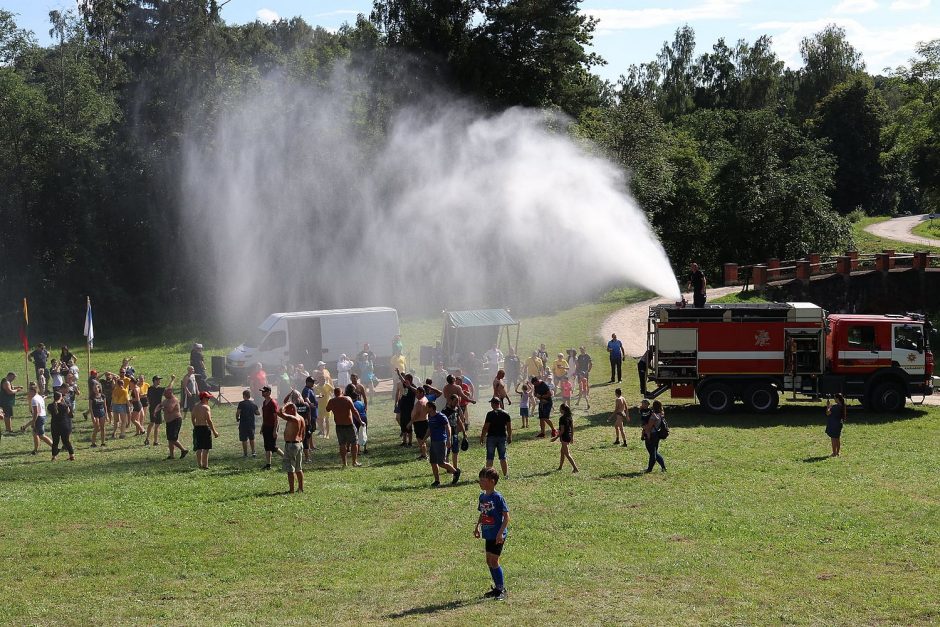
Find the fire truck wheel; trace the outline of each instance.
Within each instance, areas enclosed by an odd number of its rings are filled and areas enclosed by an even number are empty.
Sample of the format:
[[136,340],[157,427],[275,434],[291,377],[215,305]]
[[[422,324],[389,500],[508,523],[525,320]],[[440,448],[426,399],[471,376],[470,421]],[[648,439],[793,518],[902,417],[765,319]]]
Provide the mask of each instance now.
[[893,412],[902,410],[906,402],[906,396],[903,388],[898,382],[888,382],[880,385],[876,388],[872,396],[872,408],[876,411],[884,411]]
[[721,414],[730,411],[734,403],[734,394],[730,386],[722,383],[709,383],[698,392],[699,401],[707,412],[714,414]]
[[748,409],[753,412],[761,414],[770,412],[777,408],[779,401],[779,395],[777,391],[770,383],[764,382],[752,384],[746,391],[743,399]]

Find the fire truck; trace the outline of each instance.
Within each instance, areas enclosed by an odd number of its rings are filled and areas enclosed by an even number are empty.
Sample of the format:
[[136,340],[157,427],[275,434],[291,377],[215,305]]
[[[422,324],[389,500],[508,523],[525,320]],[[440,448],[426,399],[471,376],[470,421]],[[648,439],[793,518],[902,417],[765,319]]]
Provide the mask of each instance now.
[[652,399],[668,391],[673,398],[696,398],[708,412],[718,414],[729,411],[738,399],[753,413],[771,413],[778,405],[781,394],[791,394],[794,399],[815,400],[841,393],[847,398],[859,399],[869,410],[896,411],[904,407],[907,399],[931,395],[934,359],[929,346],[930,324],[921,314],[883,315],[829,314],[813,303],[794,303],[708,305],[702,308],[685,307],[680,304],[650,306],[646,352],[639,365],[643,396]]

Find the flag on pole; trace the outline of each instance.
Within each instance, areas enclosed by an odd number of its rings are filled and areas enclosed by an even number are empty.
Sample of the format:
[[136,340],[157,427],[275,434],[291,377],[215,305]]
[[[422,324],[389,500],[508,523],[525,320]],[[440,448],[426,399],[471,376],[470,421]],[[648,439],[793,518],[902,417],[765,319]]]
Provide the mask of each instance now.
[[94,337],[92,310],[90,302],[90,296],[87,299],[87,306],[83,333],[87,340],[88,347],[93,347]]

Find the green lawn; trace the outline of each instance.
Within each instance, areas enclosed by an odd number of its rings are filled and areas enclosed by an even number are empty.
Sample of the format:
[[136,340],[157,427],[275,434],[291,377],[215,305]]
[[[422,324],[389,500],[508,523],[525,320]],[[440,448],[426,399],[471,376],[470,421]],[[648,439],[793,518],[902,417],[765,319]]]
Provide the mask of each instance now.
[[934,218],[925,220],[916,225],[912,230],[912,232],[923,237],[936,239],[940,239],[940,218]]
[[[397,448],[389,398],[378,398],[370,407],[372,450],[361,469],[340,469],[330,440],[324,441],[307,473],[307,494],[288,497],[283,473],[260,470],[258,460],[242,460],[231,410],[216,411],[221,432],[208,471],[197,471],[194,460],[164,461],[165,449],[143,448],[140,438],[111,442],[106,450],[88,448],[88,424],[79,420],[77,461],[49,463],[47,451],[33,458],[28,435],[5,436],[0,444],[0,554],[8,556],[1,574],[0,624],[376,624],[381,623],[500,624],[931,624],[940,620],[936,578],[940,568],[940,409],[916,407],[892,417],[851,411],[840,459],[829,459],[820,405],[790,404],[766,419],[738,412],[726,418],[707,417],[695,408],[666,403],[674,432],[662,447],[670,472],[642,475],[646,459],[633,426],[629,448],[612,447],[613,431],[606,421],[614,398],[596,328],[617,303],[584,306],[524,321],[524,348],[543,340],[554,350],[588,341],[598,366],[591,412],[577,410],[574,454],[582,473],[556,472],[558,446],[518,427],[510,452],[511,478],[498,486],[511,506],[512,522],[503,561],[511,598],[500,604],[479,598],[490,584],[479,541],[472,539],[477,493],[473,479],[484,458],[477,440],[462,457],[467,479],[457,486],[432,491],[429,465],[414,460],[415,450]],[[125,352],[137,353],[142,371],[182,372],[185,346],[155,347],[142,341],[132,350],[103,352],[95,358],[112,364]],[[434,337],[439,321],[405,322],[405,342],[414,347]],[[631,402],[638,398],[634,370],[628,367],[624,387]],[[17,365],[17,352],[0,353],[3,369]],[[483,408],[476,407],[472,429],[478,431]]]

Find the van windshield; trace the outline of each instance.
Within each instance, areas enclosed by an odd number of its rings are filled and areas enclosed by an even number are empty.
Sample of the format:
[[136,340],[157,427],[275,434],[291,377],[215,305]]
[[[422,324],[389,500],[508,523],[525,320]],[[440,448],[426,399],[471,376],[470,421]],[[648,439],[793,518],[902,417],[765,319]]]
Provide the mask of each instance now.
[[252,331],[247,339],[242,344],[247,348],[257,348],[267,335],[267,331],[260,328],[257,328]]

